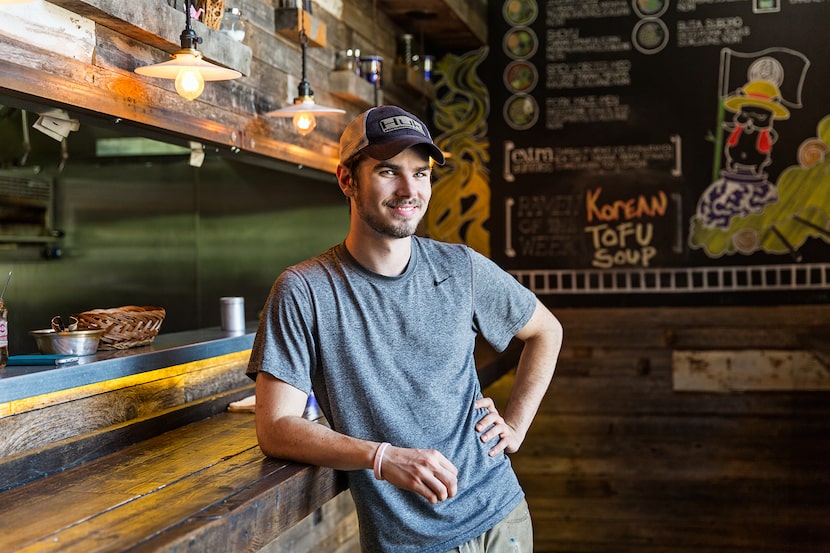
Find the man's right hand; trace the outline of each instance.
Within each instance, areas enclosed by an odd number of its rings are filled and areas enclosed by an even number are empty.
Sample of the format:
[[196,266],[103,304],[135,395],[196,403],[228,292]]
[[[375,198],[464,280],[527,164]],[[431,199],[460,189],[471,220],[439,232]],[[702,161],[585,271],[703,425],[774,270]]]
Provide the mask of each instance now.
[[443,454],[436,450],[401,448],[391,446],[386,451],[382,461],[381,472],[383,479],[400,488],[414,492],[424,497],[432,504],[444,501],[456,495],[458,482],[457,478],[458,470]]

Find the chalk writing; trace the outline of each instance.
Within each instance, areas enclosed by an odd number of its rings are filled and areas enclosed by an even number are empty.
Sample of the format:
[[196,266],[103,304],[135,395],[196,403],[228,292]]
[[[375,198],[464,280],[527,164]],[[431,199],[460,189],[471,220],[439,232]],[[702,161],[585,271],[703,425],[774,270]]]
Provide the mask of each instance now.
[[[745,2],[745,0],[678,0],[677,5],[677,11],[682,13],[695,11],[698,5],[703,4],[703,5],[710,4],[720,4],[734,2]],[[797,0],[791,0],[791,3],[795,1]]]
[[517,204],[517,217],[521,218],[530,217],[559,216],[566,216],[578,214],[575,196],[569,195],[533,195],[531,196],[519,196]]
[[614,226],[604,224],[586,227],[585,232],[590,234],[594,250],[593,266],[599,268],[610,268],[614,266],[637,266],[648,267],[650,262],[657,254],[657,249],[650,244],[653,237],[653,227],[651,223],[638,223],[627,222]]
[[579,211],[579,196],[567,194],[557,195],[533,195],[519,196],[515,203],[515,215],[517,234],[517,249],[521,256],[536,257],[565,257],[578,255],[579,243],[581,239],[580,228],[577,218]]
[[648,267],[650,262],[657,254],[657,249],[652,243],[654,236],[653,223],[641,221],[645,218],[664,217],[668,210],[668,196],[662,189],[651,195],[639,194],[632,197],[601,202],[602,186],[586,190],[585,201],[586,222],[601,222],[601,224],[587,226],[584,230],[590,237],[590,241],[594,251],[592,266],[599,268],[610,268],[616,266],[637,266]]
[[613,53],[627,52],[631,51],[631,44],[627,37],[614,35],[579,37],[579,29],[563,29],[559,30],[548,30],[546,34],[546,58],[550,61],[564,60],[569,53]]
[[599,197],[602,192],[602,187],[586,191],[586,213],[588,223],[594,220],[601,221],[610,221],[638,219],[646,216],[650,217],[665,216],[668,205],[668,196],[662,191],[649,197],[642,195],[623,200],[615,200],[608,203],[599,204]]
[[546,23],[550,26],[560,26],[569,20],[593,18],[602,18],[626,16],[631,14],[630,3],[624,0],[550,0],[546,4]]
[[508,182],[515,182],[515,176],[520,174],[543,173],[548,173],[553,172],[554,152],[553,148],[548,146],[544,147],[536,147],[516,148],[515,143],[511,141],[504,141],[504,153],[505,161],[504,179]]
[[628,105],[620,103],[619,95],[604,95],[602,96],[562,97],[546,97],[546,128],[550,130],[561,129],[567,123],[577,124],[600,122],[628,121],[630,110]]
[[741,17],[730,17],[726,18],[713,18],[682,20],[677,22],[677,47],[689,47],[712,46],[740,44],[744,38],[749,36],[751,32],[750,27],[745,25]]
[[546,66],[546,86],[550,89],[601,88],[620,86],[627,86],[631,84],[631,60],[623,60],[607,61],[603,60],[572,63],[551,63]]

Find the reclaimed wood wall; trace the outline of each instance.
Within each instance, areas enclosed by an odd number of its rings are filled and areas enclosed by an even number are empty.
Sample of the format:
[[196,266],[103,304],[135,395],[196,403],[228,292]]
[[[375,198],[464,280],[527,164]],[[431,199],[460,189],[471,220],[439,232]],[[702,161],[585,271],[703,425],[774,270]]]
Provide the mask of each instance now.
[[[830,398],[825,391],[714,393],[673,391],[672,350],[806,350],[820,355],[830,333],[830,306],[807,306],[700,308],[553,309],[565,327],[565,347],[552,384],[523,448],[512,458],[527,495],[535,523],[536,553],[689,553],[712,552],[749,553],[827,553],[830,549],[830,476],[827,469],[830,456]],[[512,380],[508,375],[490,388],[490,392],[503,406]]]
[[[403,32],[369,0],[311,2],[314,25],[325,25],[326,46],[307,48],[307,77],[318,103],[345,109],[347,114],[319,119],[317,129],[303,138],[293,131],[290,119],[266,117],[265,113],[292,103],[302,74],[300,46],[296,30],[279,29],[277,0],[237,0],[232,3],[244,13],[246,35],[241,45],[225,34],[193,20],[194,31],[205,40],[200,47],[206,58],[242,71],[242,79],[207,83],[203,95],[191,102],[176,95],[172,81],[142,77],[132,72],[136,67],[167,60],[180,47],[179,36],[184,26],[184,15],[165,0],[136,0],[128,3],[109,0],[45,0],[34,4],[0,6],[0,50],[0,93],[35,98],[50,104],[101,116],[124,126],[162,131],[172,136],[195,139],[220,152],[286,161],[328,172],[335,170],[339,135],[349,120],[375,102],[370,83],[357,79],[359,94],[331,89],[330,78],[335,66],[335,51],[353,48],[393,61],[397,35]],[[417,112],[426,108],[425,99],[387,78],[382,89],[381,100],[397,103]]]

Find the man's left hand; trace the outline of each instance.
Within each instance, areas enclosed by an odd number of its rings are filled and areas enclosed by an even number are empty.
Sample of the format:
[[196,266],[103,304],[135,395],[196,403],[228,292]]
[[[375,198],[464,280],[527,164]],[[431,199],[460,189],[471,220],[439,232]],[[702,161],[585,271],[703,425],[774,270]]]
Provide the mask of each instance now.
[[481,432],[487,429],[481,436],[482,442],[487,443],[496,438],[500,438],[497,444],[490,450],[489,455],[494,456],[502,452],[515,453],[519,448],[521,444],[521,439],[514,428],[508,424],[498,411],[493,400],[489,397],[485,397],[475,401],[475,408],[486,408],[489,412],[476,423],[476,431]]

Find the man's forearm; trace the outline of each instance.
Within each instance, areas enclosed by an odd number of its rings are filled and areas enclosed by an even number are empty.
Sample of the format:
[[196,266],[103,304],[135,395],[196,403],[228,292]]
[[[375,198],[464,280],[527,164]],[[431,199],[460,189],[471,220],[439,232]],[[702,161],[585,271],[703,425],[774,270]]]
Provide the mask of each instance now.
[[260,447],[267,456],[342,470],[354,470],[372,468],[372,462],[379,443],[350,437],[334,431],[325,425],[296,416],[286,416],[269,423],[260,425],[258,432]]
[[517,367],[516,375],[509,402],[505,411],[505,420],[515,431],[520,439],[523,440],[536,414],[553,376],[562,344],[562,327],[558,320],[549,313],[543,313],[540,331],[527,338]]

